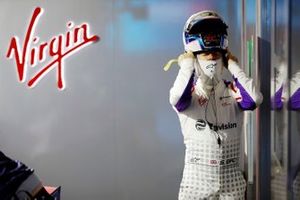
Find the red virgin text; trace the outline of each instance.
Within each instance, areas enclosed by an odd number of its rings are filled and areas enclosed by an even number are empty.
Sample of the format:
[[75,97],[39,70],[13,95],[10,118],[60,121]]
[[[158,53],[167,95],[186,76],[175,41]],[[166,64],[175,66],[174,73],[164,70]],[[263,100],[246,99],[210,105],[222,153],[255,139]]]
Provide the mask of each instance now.
[[39,19],[43,12],[43,8],[37,7],[33,13],[21,47],[17,35],[11,38],[6,57],[10,59],[15,59],[19,81],[24,82],[26,81],[26,77],[28,66],[33,67],[46,61],[44,60],[51,60],[46,64],[42,65],[37,73],[28,79],[27,85],[31,88],[35,86],[46,74],[56,67],[57,67],[57,87],[62,90],[65,86],[63,73],[64,65],[64,59],[65,59],[76,52],[94,42],[98,41],[100,38],[96,35],[90,35],[89,30],[89,26],[86,22],[75,27],[73,22],[67,22],[67,33],[56,35],[46,42],[39,42],[39,37],[35,35],[34,31]]

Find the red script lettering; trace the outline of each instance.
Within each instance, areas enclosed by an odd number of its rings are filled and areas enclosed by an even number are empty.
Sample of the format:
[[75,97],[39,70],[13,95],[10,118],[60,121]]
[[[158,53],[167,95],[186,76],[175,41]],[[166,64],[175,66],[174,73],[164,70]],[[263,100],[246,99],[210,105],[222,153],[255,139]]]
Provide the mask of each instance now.
[[43,12],[43,8],[37,7],[34,11],[25,35],[22,48],[20,47],[19,40],[17,36],[12,37],[6,56],[8,59],[12,59],[14,54],[14,56],[17,68],[18,77],[21,82],[24,82],[26,79],[27,66],[28,64],[33,67],[37,64],[37,62],[41,63],[45,61],[48,56],[50,59],[49,63],[43,67],[34,75],[30,79],[27,84],[29,87],[33,87],[49,72],[57,65],[57,88],[62,89],[65,87],[63,77],[63,67],[64,59],[81,49],[96,41],[97,41],[101,38],[96,35],[90,36],[89,31],[89,25],[86,23],[74,27],[73,21],[67,24],[68,31],[64,34],[60,34],[52,38],[47,42],[41,42],[38,46],[37,44],[39,40],[38,36],[34,36],[34,31],[40,17]]

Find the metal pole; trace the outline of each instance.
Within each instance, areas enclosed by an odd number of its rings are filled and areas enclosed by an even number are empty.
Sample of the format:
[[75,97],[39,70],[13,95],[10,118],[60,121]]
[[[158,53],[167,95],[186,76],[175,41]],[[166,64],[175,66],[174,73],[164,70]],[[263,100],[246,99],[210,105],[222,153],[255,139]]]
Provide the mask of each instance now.
[[260,90],[264,97],[264,101],[260,106],[258,111],[257,121],[260,123],[257,123],[257,151],[256,159],[257,157],[256,168],[256,200],[270,200],[270,174],[271,164],[270,143],[271,139],[270,134],[270,120],[271,116],[270,107],[270,85],[271,79],[270,75],[271,73],[270,40],[271,36],[270,32],[271,10],[271,0],[257,0],[256,7],[256,51],[256,70],[258,77],[260,86]]

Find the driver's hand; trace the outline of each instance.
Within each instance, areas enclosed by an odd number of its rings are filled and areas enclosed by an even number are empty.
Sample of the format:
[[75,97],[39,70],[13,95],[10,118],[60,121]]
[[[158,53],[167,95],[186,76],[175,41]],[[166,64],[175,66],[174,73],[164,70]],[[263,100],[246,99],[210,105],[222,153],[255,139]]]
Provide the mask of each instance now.
[[179,55],[178,59],[178,63],[181,68],[181,69],[186,70],[193,71],[194,69],[195,56],[194,55],[192,52],[186,52],[184,53],[180,55]]

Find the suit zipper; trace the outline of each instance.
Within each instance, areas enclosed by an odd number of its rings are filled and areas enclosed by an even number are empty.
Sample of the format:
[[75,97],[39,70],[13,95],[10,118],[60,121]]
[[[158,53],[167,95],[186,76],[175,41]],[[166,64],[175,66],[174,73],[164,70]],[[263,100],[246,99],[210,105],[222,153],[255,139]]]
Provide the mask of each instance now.
[[[216,120],[216,125],[218,128],[218,122],[217,113],[218,115],[217,110],[217,105],[215,95],[215,90],[213,86],[213,95],[214,105],[215,109],[214,112]],[[221,144],[221,140],[220,136],[218,132],[218,130],[216,131],[217,137],[217,142],[220,148]]]

